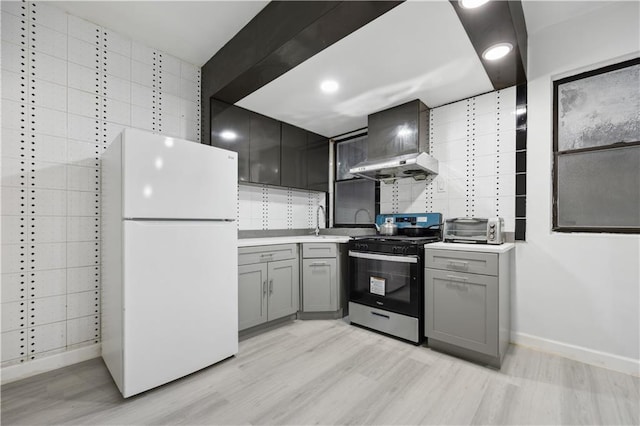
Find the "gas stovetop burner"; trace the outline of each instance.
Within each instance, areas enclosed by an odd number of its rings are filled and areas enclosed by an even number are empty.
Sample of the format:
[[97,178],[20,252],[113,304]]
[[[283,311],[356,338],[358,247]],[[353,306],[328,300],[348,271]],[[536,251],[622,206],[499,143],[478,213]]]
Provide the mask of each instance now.
[[413,244],[425,244],[440,241],[440,238],[437,236],[430,236],[414,237],[402,235],[389,236],[381,235],[371,235],[367,236],[357,237],[354,239],[360,241],[383,242],[387,242]]

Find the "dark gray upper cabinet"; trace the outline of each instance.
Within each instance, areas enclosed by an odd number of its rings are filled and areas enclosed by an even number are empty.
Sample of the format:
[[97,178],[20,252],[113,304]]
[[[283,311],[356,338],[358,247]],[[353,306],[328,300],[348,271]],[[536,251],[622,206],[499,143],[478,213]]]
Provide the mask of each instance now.
[[290,125],[286,123],[282,123],[281,134],[281,163],[280,184],[286,187],[303,188],[307,188],[307,132],[303,129]]
[[312,190],[328,192],[328,181],[329,147],[328,138],[311,132],[307,132],[307,188]]
[[250,146],[251,124],[251,112],[220,101],[213,99],[211,101],[211,145],[217,147],[237,152],[238,154],[238,180],[244,182],[250,182]]
[[427,147],[428,127],[427,117],[428,109],[420,100],[415,100],[368,116],[368,160],[373,160],[425,151]]
[[238,181],[307,189],[328,192],[329,143],[328,138],[221,101],[211,99],[211,141],[214,146],[238,152]]
[[280,131],[281,126],[280,122],[259,114],[252,113],[250,124],[251,129],[250,146],[250,178],[251,182],[275,185],[280,185],[280,167],[281,163],[280,144]]

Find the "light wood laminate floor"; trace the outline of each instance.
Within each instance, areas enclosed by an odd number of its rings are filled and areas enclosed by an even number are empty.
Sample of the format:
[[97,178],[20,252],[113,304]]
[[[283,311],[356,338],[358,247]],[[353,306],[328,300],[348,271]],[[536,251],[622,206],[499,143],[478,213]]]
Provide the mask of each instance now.
[[639,424],[640,379],[521,347],[511,346],[501,370],[497,371],[430,350],[405,343],[336,320],[330,321],[298,321],[243,341],[237,356],[172,383],[125,400],[120,395],[100,358],[2,386],[2,424],[168,424],[458,424]]

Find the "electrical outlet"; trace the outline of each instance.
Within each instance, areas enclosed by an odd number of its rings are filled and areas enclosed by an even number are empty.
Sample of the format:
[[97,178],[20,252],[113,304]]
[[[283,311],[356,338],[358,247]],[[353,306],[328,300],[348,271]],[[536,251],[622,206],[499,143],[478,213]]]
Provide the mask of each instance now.
[[437,177],[436,179],[437,183],[437,191],[438,193],[442,193],[446,192],[446,183],[445,179],[441,177]]

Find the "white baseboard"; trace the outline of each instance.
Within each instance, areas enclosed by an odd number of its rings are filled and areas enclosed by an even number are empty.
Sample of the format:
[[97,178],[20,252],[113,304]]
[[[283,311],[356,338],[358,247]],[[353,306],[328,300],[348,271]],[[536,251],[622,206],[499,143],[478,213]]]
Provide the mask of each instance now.
[[101,356],[101,345],[98,343],[92,345],[79,348],[53,355],[49,357],[38,359],[21,364],[5,367],[0,370],[1,379],[1,383],[4,384],[19,380],[39,374],[78,363]]
[[609,353],[594,350],[557,341],[547,339],[519,332],[511,332],[511,342],[515,344],[551,353],[567,358],[588,364],[620,372],[638,377],[640,377],[640,360],[616,355]]

